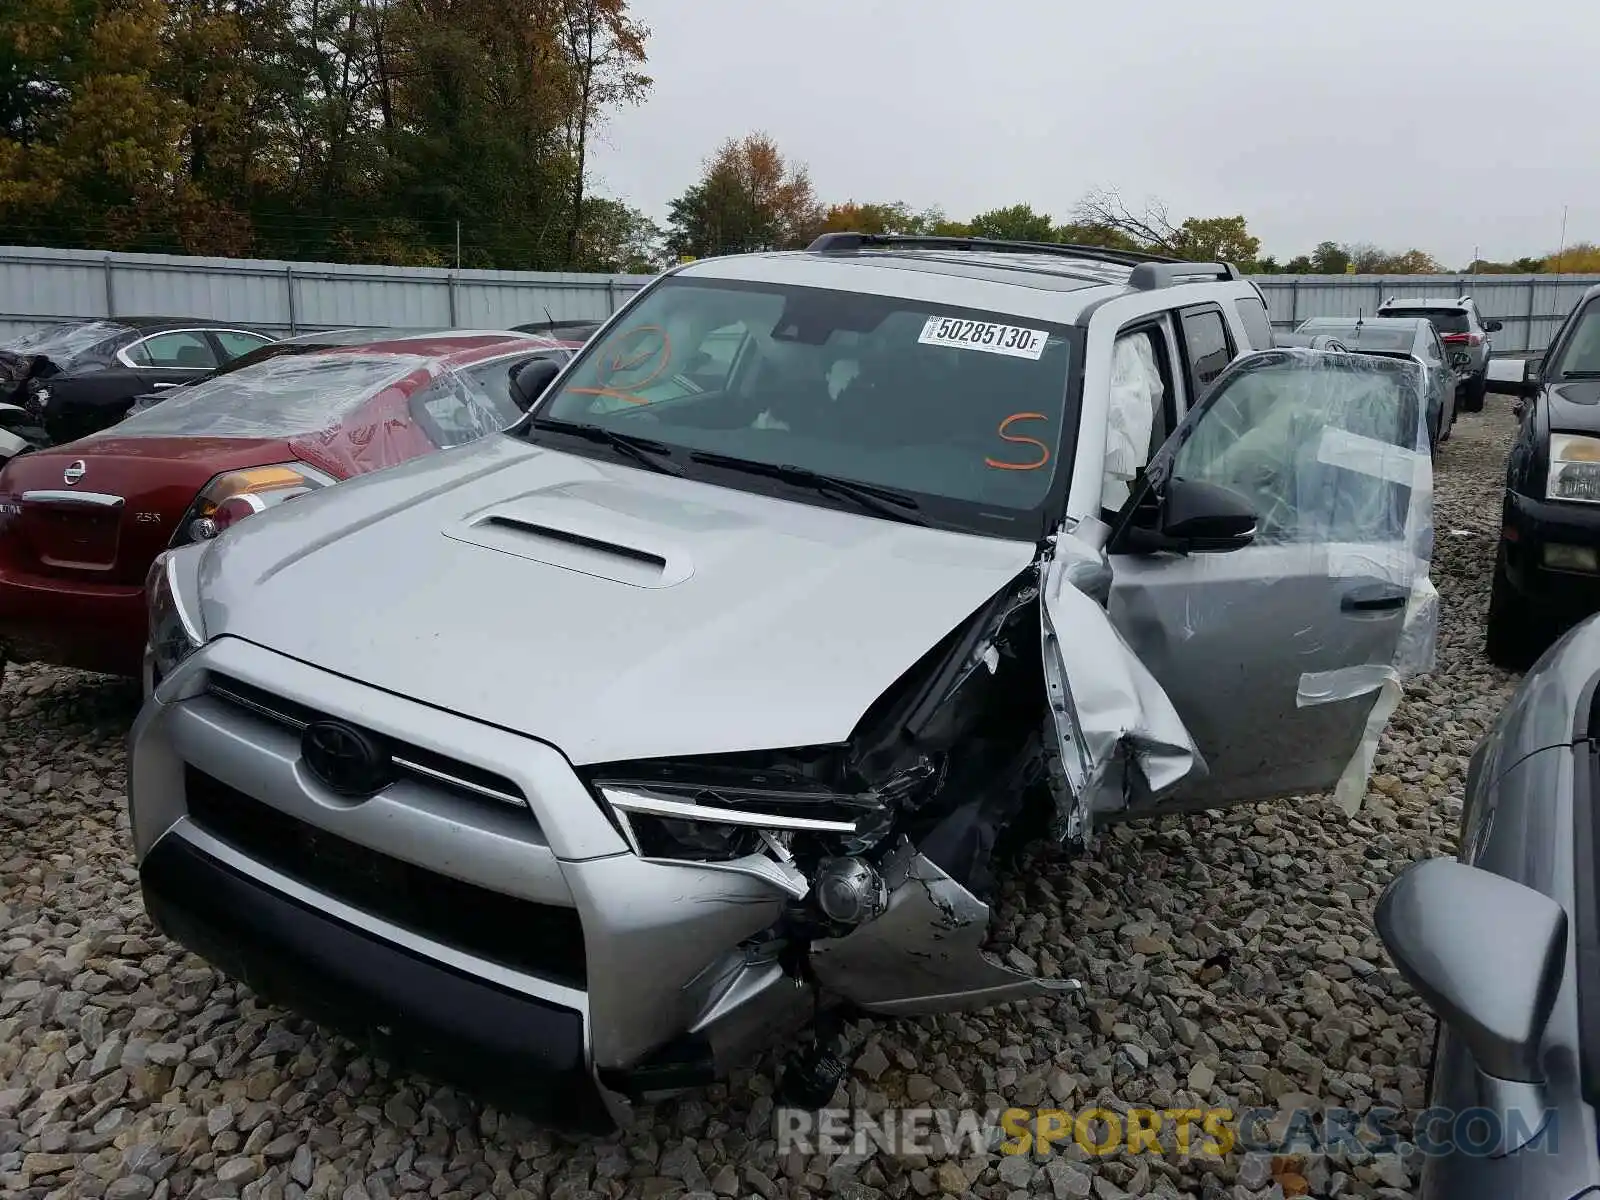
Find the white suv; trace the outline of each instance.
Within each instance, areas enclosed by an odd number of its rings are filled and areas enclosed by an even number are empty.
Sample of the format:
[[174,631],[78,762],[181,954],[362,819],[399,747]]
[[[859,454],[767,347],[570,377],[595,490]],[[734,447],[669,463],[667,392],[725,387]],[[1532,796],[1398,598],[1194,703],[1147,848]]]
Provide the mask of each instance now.
[[[895,1015],[991,1005],[1070,987],[1000,961],[987,945],[989,905],[1009,847],[1037,832],[1083,848],[1103,822],[1328,789],[1357,802],[1401,676],[1428,663],[1437,601],[1427,581],[1431,476],[1422,399],[1410,364],[1337,352],[1273,349],[1261,296],[1229,266],[1143,259],[1093,248],[832,234],[807,251],[707,259],[668,273],[640,292],[564,367],[527,368],[515,382],[530,411],[511,432],[301,497],[165,559],[151,581],[151,695],[131,735],[130,812],[146,907],[159,927],[265,993],[519,1108],[555,1102],[568,1121],[711,1078],[833,1003]],[[825,1055],[794,1071],[813,1101],[833,1091]]]

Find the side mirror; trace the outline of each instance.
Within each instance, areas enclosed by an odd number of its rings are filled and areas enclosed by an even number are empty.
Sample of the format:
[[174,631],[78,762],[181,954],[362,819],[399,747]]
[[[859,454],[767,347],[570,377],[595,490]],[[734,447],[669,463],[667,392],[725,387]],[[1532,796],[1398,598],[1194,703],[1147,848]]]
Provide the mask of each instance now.
[[1400,973],[1469,1052],[1476,1068],[1480,1102],[1500,1114],[1500,1126],[1508,1140],[1523,1139],[1516,1145],[1503,1144],[1498,1153],[1508,1153],[1535,1137],[1542,1126],[1544,1076],[1541,1043],[1564,973],[1568,933],[1568,914],[1554,900],[1521,884],[1453,859],[1437,858],[1411,864],[1396,877],[1381,896],[1374,915],[1377,929]]
[[1485,323],[1484,328],[1487,333],[1500,332],[1503,328],[1503,323],[1498,320],[1490,320]]
[[1132,526],[1127,530],[1130,549],[1141,552],[1172,551],[1181,553],[1200,552],[1224,552],[1240,549],[1250,544],[1258,527],[1258,516],[1246,501],[1228,488],[1202,481],[1174,478],[1166,481],[1153,522],[1155,528]]
[[1542,360],[1531,358],[1505,358],[1490,358],[1485,374],[1485,387],[1487,392],[1517,396],[1527,396],[1538,392]]
[[561,371],[561,364],[549,359],[535,359],[514,370],[511,380],[513,399],[525,413],[531,408]]

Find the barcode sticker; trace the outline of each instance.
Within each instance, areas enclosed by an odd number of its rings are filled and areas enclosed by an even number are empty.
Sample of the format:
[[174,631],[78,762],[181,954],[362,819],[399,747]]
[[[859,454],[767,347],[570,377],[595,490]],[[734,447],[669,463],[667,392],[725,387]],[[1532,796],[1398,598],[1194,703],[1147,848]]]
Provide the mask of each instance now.
[[1047,331],[995,323],[955,318],[932,316],[927,319],[918,338],[918,343],[994,353],[1036,360],[1041,357],[1048,340]]

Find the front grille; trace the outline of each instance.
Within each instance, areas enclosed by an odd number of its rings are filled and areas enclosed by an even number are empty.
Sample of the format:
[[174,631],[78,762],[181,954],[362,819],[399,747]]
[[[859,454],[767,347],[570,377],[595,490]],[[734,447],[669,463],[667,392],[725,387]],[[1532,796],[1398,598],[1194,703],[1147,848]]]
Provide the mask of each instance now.
[[261,803],[193,766],[185,767],[189,816],[198,826],[261,863],[313,889],[419,935],[504,966],[572,987],[585,987],[586,973],[582,926],[575,909],[532,902],[468,884],[363,847]]
[[[475,799],[487,799],[529,811],[526,798],[520,787],[509,778],[412,744],[385,737],[371,730],[363,730],[389,749],[395,766],[403,773]],[[210,694],[225,703],[290,729],[299,730],[330,715],[229,676],[213,673],[208,684]]]

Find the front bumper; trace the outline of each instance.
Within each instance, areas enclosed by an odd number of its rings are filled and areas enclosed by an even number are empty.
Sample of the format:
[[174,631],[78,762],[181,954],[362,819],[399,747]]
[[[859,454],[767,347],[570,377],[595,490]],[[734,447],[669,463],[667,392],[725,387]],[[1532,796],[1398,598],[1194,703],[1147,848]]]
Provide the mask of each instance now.
[[1506,577],[1516,592],[1527,600],[1557,614],[1575,617],[1600,609],[1600,572],[1556,568],[1546,564],[1548,546],[1565,546],[1600,549],[1600,504],[1538,500],[1508,491],[1505,501],[1501,545]]
[[[587,1120],[597,1098],[617,1123],[629,1121],[631,1101],[708,1082],[811,1018],[815,994],[751,941],[776,923],[788,898],[769,882],[729,871],[648,861],[635,856],[565,759],[548,745],[379,691],[244,642],[222,637],[196,653],[155,686],[130,735],[129,799],[132,830],[147,907],[161,929],[233,975],[357,1038],[378,1042],[426,1071],[540,1115]],[[403,746],[433,774],[408,775],[370,799],[354,803],[326,792],[301,767],[298,732],[238,697],[275,696],[285,709],[343,717]],[[487,779],[523,798],[517,805],[472,791]]]
[[612,1122],[586,1062],[584,1014],[575,1008],[500,987],[377,938],[261,881],[219,841],[189,837],[165,837],[145,859],[140,873],[145,907],[157,927],[263,995],[369,1044],[391,1061],[460,1082],[505,1108],[558,1116],[575,1128],[602,1131]]
[[17,661],[32,661],[132,677],[140,675],[142,652],[148,627],[143,586],[83,583],[22,572],[0,564],[0,642],[8,646]]

